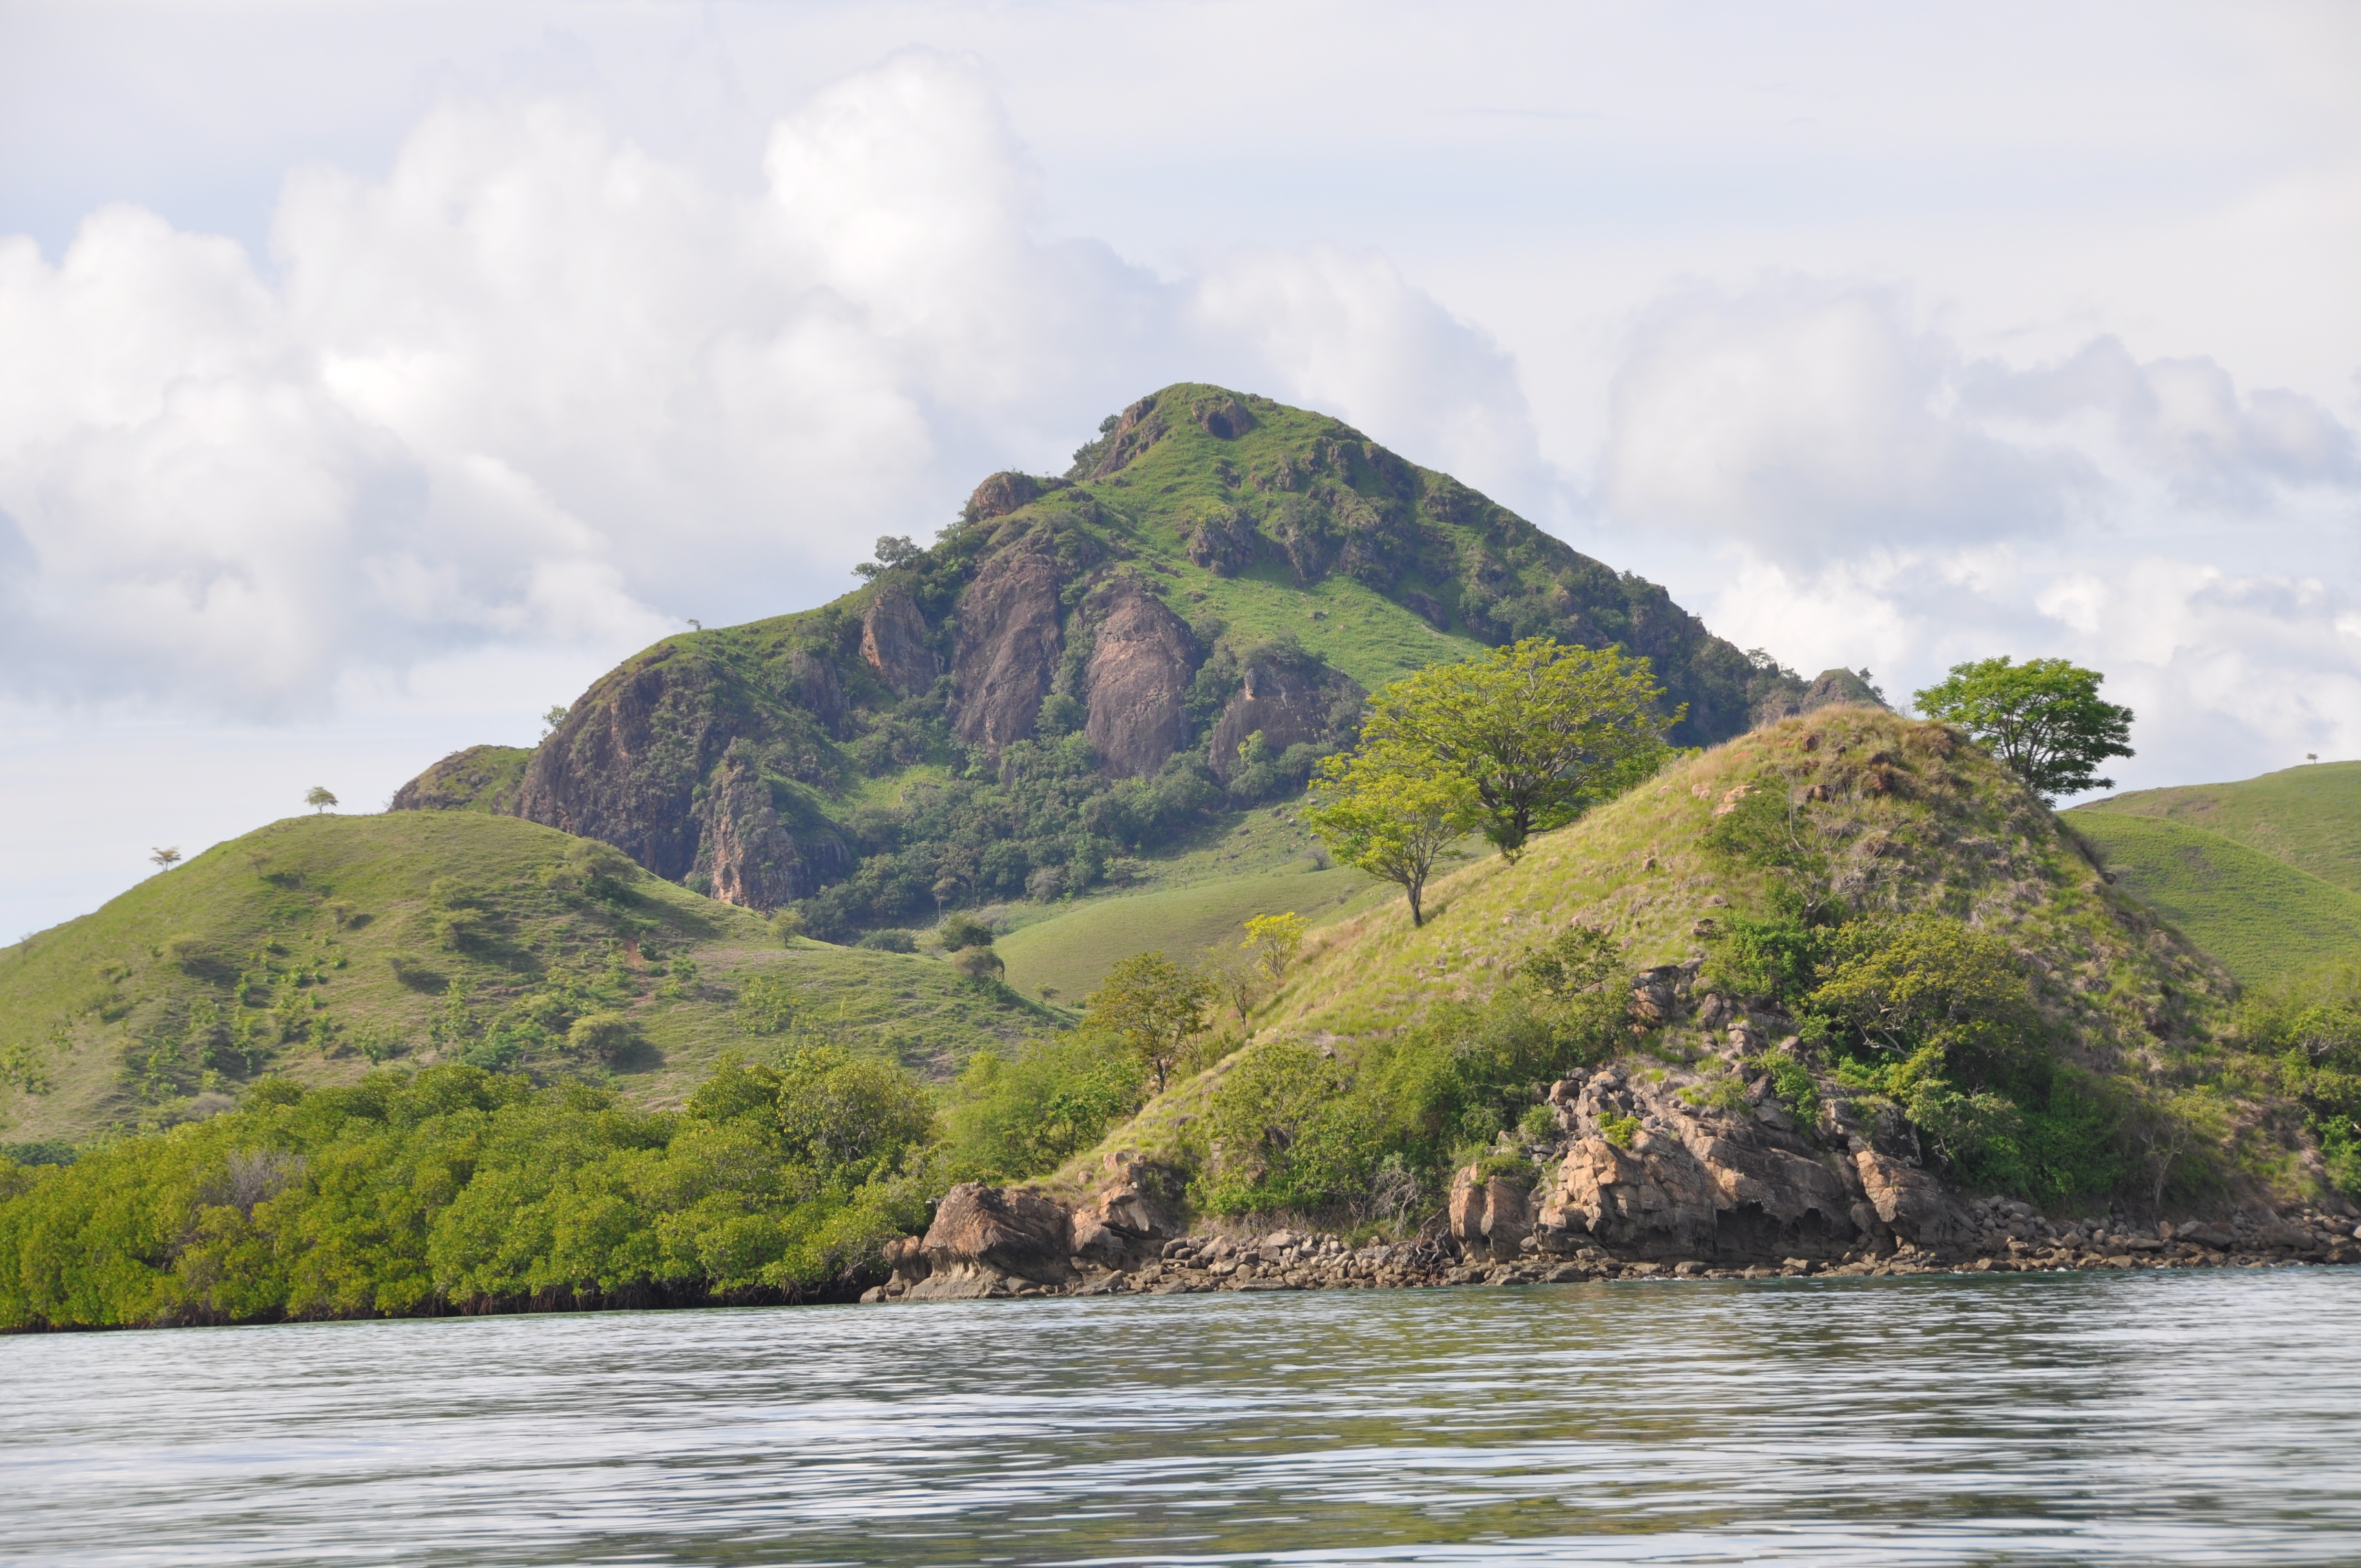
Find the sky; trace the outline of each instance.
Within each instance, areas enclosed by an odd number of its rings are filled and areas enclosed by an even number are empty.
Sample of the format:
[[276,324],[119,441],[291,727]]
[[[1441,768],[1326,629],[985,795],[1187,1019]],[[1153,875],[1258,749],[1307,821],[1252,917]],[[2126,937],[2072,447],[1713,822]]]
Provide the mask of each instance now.
[[2060,656],[2096,667],[2136,716],[2123,788],[2243,777],[2361,749],[2361,7],[2345,4],[1023,4],[13,0],[0,10],[0,941],[86,912],[149,873],[153,849],[198,850],[295,811],[313,784],[368,811],[438,756],[472,742],[532,743],[544,709],[688,619],[723,625],[833,598],[883,532],[930,538],[987,472],[1058,471],[1108,412],[1172,380],[1211,380],[1334,412],[1415,461],[1454,473],[1598,558],[1656,579],[1718,632],[1803,671],[1864,666],[1897,701],[1967,658]]

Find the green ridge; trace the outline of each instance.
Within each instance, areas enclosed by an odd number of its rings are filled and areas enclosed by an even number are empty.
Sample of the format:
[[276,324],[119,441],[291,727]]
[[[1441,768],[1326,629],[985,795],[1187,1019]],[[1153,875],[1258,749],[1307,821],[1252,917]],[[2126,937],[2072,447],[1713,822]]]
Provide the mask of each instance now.
[[2172,816],[2081,808],[2068,814],[2067,822],[2098,847],[2117,886],[2152,905],[2191,939],[2221,960],[2241,984],[2249,986],[2361,954],[2361,896],[2233,839]]
[[2070,818],[2078,823],[2096,816],[2129,816],[2169,819],[2228,839],[2343,889],[2361,894],[2361,761],[2303,765],[2240,782],[2169,787],[2126,793],[2074,808]]
[[[951,1071],[981,1045],[1017,1038],[1054,1019],[1005,990],[962,980],[939,959],[801,942],[784,949],[761,918],[621,864],[605,898],[548,883],[582,840],[510,817],[454,811],[294,817],[216,846],[79,918],[0,950],[0,1062],[48,1081],[47,1093],[0,1091],[10,1141],[85,1137],[106,1127],[185,1119],[227,1104],[243,1081],[266,1071],[316,1084],[356,1080],[377,1057],[403,1064],[468,1058],[505,1011],[544,997],[555,1036],[581,1010],[621,1010],[637,1025],[642,1044],[610,1063],[577,1060],[548,1039],[523,1045],[508,1063],[546,1076],[611,1076],[631,1100],[656,1106],[679,1102],[723,1051],[754,1043],[734,1014],[741,982],[760,970],[785,977],[800,1003],[793,1031],[889,1054],[937,1077]],[[477,935],[456,948],[436,930],[437,903],[470,906]],[[462,1029],[448,1024],[454,986],[472,999]],[[697,971],[686,985],[675,966],[685,957]]]

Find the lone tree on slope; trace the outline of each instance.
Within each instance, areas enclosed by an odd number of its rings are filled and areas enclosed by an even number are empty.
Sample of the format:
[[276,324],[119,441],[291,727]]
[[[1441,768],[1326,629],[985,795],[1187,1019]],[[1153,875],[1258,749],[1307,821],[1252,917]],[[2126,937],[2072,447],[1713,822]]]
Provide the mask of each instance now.
[[183,858],[177,847],[155,848],[149,858],[161,871],[170,871]]
[[2018,665],[2006,655],[1954,665],[1944,681],[1913,695],[1917,708],[1926,718],[1959,726],[2010,769],[2049,805],[2065,795],[2114,787],[2114,780],[2095,776],[2095,768],[2109,758],[2134,755],[2127,742],[2133,710],[2103,701],[2096,695],[2103,674],[2060,659],[2036,659]]
[[324,786],[315,785],[308,790],[304,797],[305,804],[313,807],[316,815],[336,806],[339,803],[337,797]]

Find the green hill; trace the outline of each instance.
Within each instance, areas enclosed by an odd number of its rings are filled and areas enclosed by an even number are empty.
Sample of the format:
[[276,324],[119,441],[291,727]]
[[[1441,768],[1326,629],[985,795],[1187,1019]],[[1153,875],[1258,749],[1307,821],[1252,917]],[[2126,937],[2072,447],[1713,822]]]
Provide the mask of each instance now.
[[[981,1044],[1015,1038],[1054,1020],[1005,991],[962,980],[938,959],[800,942],[784,949],[760,917],[651,876],[610,851],[515,817],[456,811],[293,817],[223,844],[146,882],[93,913],[0,950],[0,1058],[16,1083],[5,1091],[5,1136],[15,1142],[83,1137],[105,1128],[198,1117],[227,1104],[241,1083],[267,1071],[313,1084],[357,1080],[373,1061],[522,1067],[540,1076],[609,1078],[643,1104],[676,1103],[725,1049],[751,1043],[739,1003],[750,980],[768,976],[785,984],[756,1027],[886,1052],[932,1076],[949,1073]],[[626,1025],[602,1040],[569,1041],[576,1020],[618,1014]]]
[[[2308,970],[2332,959],[2361,957],[2361,895],[2175,816],[2082,808],[2067,814],[2068,822],[2098,848],[2117,886],[2147,903],[2227,968],[2242,985],[2252,985]],[[2276,828],[2268,817],[2249,825]]]
[[2126,793],[2074,808],[2070,818],[2077,823],[2100,816],[2131,816],[2170,820],[2227,839],[2349,892],[2361,894],[2361,761],[2304,765],[2240,782],[2170,787]]
[[[1868,1047],[1814,1046],[1738,1059],[1704,1001],[1755,1016],[1759,1040],[1800,1026],[1802,987],[1842,971],[1845,955],[1929,918],[2026,987],[2034,1054],[1990,1079],[2018,1100],[2009,1124],[2007,1158],[1960,1166],[1994,1184],[2060,1197],[2134,1179],[2136,1128],[2167,1125],[2190,1081],[2215,1084],[2221,1108],[2242,1102],[2213,1045],[2232,992],[2228,976],[2122,888],[2108,885],[2071,834],[1994,762],[1943,729],[1856,707],[1784,721],[1705,753],[1535,844],[1515,866],[1492,856],[1443,879],[1429,894],[1434,915],[1421,929],[1396,898],[1318,931],[1244,1047],[1174,1087],[1053,1179],[1058,1190],[1082,1193],[1116,1150],[1137,1150],[1193,1171],[1197,1191],[1264,1203],[1314,1156],[1346,1169],[1347,1133],[1317,1124],[1323,1107],[1462,1075],[1491,1055],[1503,1077],[1440,1127],[1413,1119],[1393,1136],[1412,1147],[1516,1123],[1544,1074],[1621,1058],[1630,1073],[1697,1104],[1718,1103],[1752,1073],[1800,1073],[1779,1092],[1799,1110],[1842,1100],[1869,1108],[1910,1092]],[[1534,954],[1577,927],[1605,934],[1614,970],[1664,975],[1661,1014],[1544,1050],[1549,1031],[1511,978]],[[2259,1113],[2211,1112],[2199,1142],[2233,1168],[2299,1187],[2302,1154]],[[1781,912],[1806,894],[1854,925],[1806,927]],[[1784,962],[1802,965],[1806,980],[1777,981]],[[1262,1154],[1241,1153],[1237,1138],[1264,1139]]]

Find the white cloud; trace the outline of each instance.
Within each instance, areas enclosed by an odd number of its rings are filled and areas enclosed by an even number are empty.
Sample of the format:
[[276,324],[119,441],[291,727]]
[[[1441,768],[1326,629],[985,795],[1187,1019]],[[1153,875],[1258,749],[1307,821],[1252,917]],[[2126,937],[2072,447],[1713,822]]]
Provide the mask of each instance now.
[[93,215],[54,267],[21,239],[0,248],[0,335],[14,370],[0,401],[0,584],[15,609],[3,654],[20,696],[186,698],[249,716],[319,711],[341,673],[489,642],[623,644],[686,614],[717,623],[825,599],[880,532],[929,533],[979,477],[1017,456],[1053,466],[1112,409],[1167,379],[1222,378],[1296,390],[1422,456],[1488,477],[1532,472],[1534,434],[1507,357],[1374,257],[1250,253],[1202,277],[1165,280],[1092,242],[1037,240],[1032,176],[996,101],[971,66],[909,53],[827,89],[768,129],[763,189],[733,195],[615,137],[582,105],[554,100],[445,104],[418,124],[381,179],[314,165],[290,177],[275,225],[270,279],[236,247],[124,207]]
[[2117,338],[2099,337],[2060,363],[2025,368],[1964,356],[1951,341],[1916,323],[1905,299],[1893,291],[1784,278],[1742,292],[1682,291],[1642,314],[1616,378],[1598,477],[1600,501],[1623,522],[1735,543],[1798,566],[1865,550],[2049,536],[2079,524],[2121,522],[2136,511],[2254,512],[2279,503],[2292,488],[2361,495],[2355,433],[2313,400],[2282,389],[2240,393],[2226,370],[2207,357],[2136,361]]

